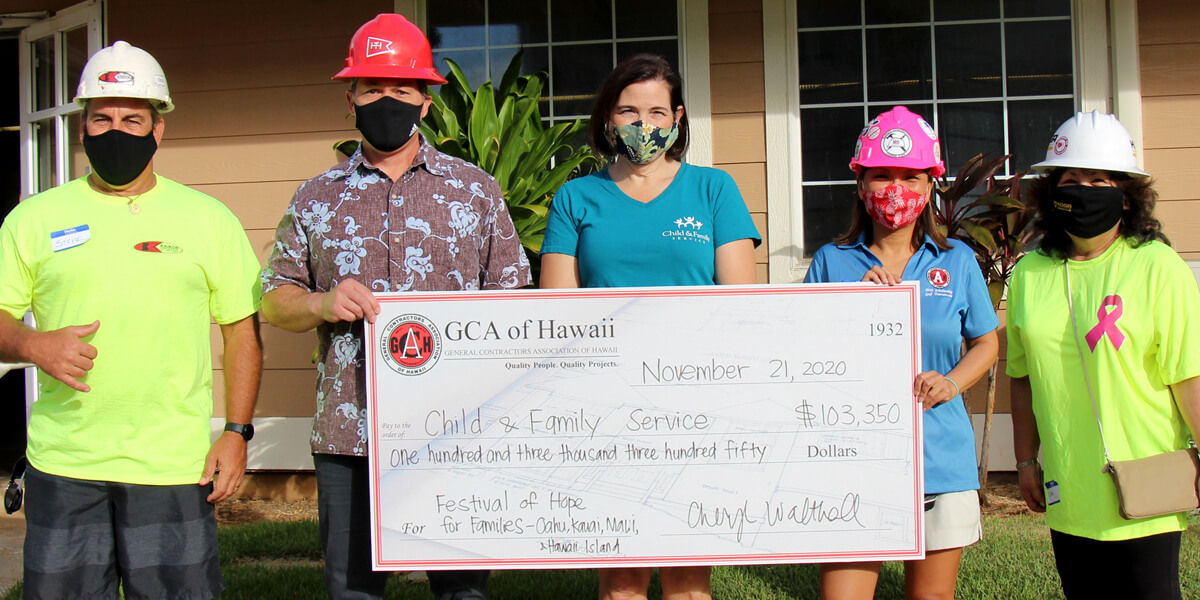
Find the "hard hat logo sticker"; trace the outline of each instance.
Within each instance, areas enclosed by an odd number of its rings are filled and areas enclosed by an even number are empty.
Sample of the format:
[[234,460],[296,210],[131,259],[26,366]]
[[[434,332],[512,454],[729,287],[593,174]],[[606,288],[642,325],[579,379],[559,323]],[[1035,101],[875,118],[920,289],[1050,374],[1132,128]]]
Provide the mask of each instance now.
[[131,83],[134,81],[134,77],[130,72],[116,71],[109,71],[99,75],[98,79],[103,82],[114,83]]
[[929,123],[922,118],[917,119],[919,125],[926,135],[932,140],[937,140],[937,136],[935,131]]
[[366,43],[366,52],[365,57],[368,58],[382,54],[388,54],[393,53],[392,45],[392,41],[380,38],[372,37],[368,37]]
[[1061,155],[1067,150],[1068,144],[1068,138],[1064,136],[1055,136],[1053,149],[1056,155]]
[[908,155],[912,148],[912,140],[906,131],[897,128],[891,130],[886,133],[881,141],[881,148],[884,153],[893,158],[899,158]]

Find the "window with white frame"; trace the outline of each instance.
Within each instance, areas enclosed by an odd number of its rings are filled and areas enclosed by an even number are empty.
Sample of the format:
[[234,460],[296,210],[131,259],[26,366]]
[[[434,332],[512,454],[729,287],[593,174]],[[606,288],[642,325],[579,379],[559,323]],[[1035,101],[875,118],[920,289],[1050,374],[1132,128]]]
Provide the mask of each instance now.
[[20,34],[18,51],[20,84],[21,194],[26,197],[54,187],[82,174],[86,166],[79,143],[80,110],[73,100],[81,72],[88,58],[102,47],[102,2],[93,0],[63,10],[22,30]]
[[980,153],[1013,154],[1004,174],[1022,171],[1042,158],[1048,137],[1077,107],[1071,0],[858,0],[846,2],[816,2],[795,0],[798,58],[801,204],[803,231],[792,231],[793,239],[802,239],[803,256],[809,256],[848,227],[855,180],[848,166],[858,133],[869,119],[895,105],[905,105],[931,122],[939,133],[949,177],[968,159]]
[[443,58],[452,59],[463,71],[472,87],[491,80],[497,84],[517,50],[523,50],[522,73],[549,72],[549,81],[543,97],[542,114],[552,122],[589,116],[598,85],[620,60],[641,52],[659,53],[680,70],[680,8],[676,0],[429,0],[425,6],[425,27],[433,48],[435,63],[441,73],[447,70]]

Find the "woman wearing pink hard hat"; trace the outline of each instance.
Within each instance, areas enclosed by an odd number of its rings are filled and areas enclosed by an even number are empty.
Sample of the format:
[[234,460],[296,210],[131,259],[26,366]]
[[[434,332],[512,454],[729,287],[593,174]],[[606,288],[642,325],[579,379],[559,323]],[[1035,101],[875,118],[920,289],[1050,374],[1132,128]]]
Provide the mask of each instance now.
[[[905,562],[905,585],[907,598],[953,598],[962,549],[980,539],[981,532],[974,436],[961,393],[984,375],[998,354],[997,318],[973,251],[960,241],[946,239],[936,227],[931,200],[936,179],[946,173],[936,132],[924,119],[900,105],[876,117],[862,130],[850,167],[857,174],[858,190],[849,231],[817,251],[805,278],[806,282],[866,281],[889,285],[912,279],[921,285],[922,366],[927,370],[915,376],[913,398],[923,406],[925,497],[925,560]],[[827,564],[821,567],[821,597],[842,599],[873,598],[881,562]]]
[[1130,519],[1107,468],[1107,462],[1140,459],[1187,448],[1200,426],[1200,295],[1193,273],[1167,242],[1153,213],[1156,197],[1147,173],[1139,168],[1131,136],[1114,115],[1096,112],[1076,114],[1059,128],[1049,142],[1045,160],[1032,168],[1045,174],[1027,185],[1027,193],[1038,208],[1039,249],[1023,257],[1013,273],[1008,296],[1008,340],[1007,373],[1012,377],[1011,394],[1015,454],[1022,494],[1032,511],[1045,512],[1064,593],[1068,598],[1181,599],[1179,568],[1181,533],[1189,525],[1184,511]]

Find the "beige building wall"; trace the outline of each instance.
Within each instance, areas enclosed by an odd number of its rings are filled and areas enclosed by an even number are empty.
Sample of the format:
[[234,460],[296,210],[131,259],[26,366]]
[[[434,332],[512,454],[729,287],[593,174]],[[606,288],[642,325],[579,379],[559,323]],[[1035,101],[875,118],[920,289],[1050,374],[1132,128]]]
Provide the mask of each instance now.
[[1154,176],[1160,197],[1156,212],[1164,224],[1165,232],[1181,255],[1187,260],[1200,260],[1200,166],[1200,8],[1194,0],[1140,0],[1138,4],[1138,25],[1145,169]]
[[768,283],[766,167],[765,111],[763,57],[763,32],[761,3],[735,0],[709,0],[709,38],[713,147],[713,166],[726,171],[735,179],[763,240],[756,252],[757,278],[760,283]]

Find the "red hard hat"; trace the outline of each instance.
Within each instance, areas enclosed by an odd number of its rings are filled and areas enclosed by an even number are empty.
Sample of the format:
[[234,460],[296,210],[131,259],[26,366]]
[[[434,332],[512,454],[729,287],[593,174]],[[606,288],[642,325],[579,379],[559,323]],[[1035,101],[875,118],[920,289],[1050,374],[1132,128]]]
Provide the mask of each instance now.
[[361,26],[352,37],[344,68],[331,79],[344,81],[356,78],[386,78],[426,80],[436,84],[448,83],[434,68],[430,44],[419,28],[399,14],[384,13],[379,15]]

